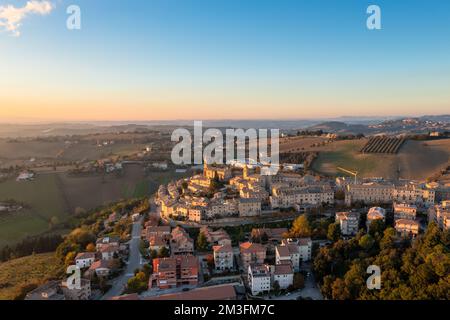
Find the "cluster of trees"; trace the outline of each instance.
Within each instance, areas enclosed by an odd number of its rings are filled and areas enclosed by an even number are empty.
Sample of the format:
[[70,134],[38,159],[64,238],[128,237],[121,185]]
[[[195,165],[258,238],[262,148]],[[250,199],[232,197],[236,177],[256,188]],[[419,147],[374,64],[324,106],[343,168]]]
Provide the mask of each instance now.
[[41,253],[52,252],[57,248],[59,244],[63,242],[63,238],[59,235],[44,235],[46,236],[30,237],[25,239],[20,242],[14,246],[11,247],[7,245],[0,250],[0,261],[4,262],[13,259],[30,255],[34,253]]
[[[368,233],[360,232],[353,238],[349,240],[338,240],[332,246],[321,248],[313,263],[314,272],[321,286],[321,291],[325,298],[341,300],[354,299],[384,299],[388,300],[407,299],[450,299],[450,231],[441,231],[435,223],[430,223],[425,233],[412,241],[404,238],[397,238],[395,230],[391,227],[385,228],[382,221],[373,222]],[[369,276],[366,269],[371,265],[378,266],[381,270],[381,290],[368,290],[366,282]],[[337,240],[339,234],[336,225],[330,225],[328,235],[330,239]]]
[[320,135],[324,134],[323,130],[319,130],[311,131],[307,130],[303,130],[301,131],[297,131],[297,136],[322,136]]
[[288,233],[286,237],[298,238],[302,238],[309,237],[316,239],[323,239],[327,238],[327,234],[329,229],[330,224],[332,224],[332,218],[328,219],[314,219],[313,215],[304,214],[298,217],[293,221],[292,226]]
[[199,232],[197,239],[197,248],[200,250],[207,251],[205,250],[209,249],[209,244],[205,235],[204,232]]
[[141,270],[138,270],[140,269],[135,270],[134,275],[132,278],[128,279],[126,293],[130,294],[131,293],[141,293],[147,290],[148,290],[148,285],[150,277],[152,273],[152,269],[151,265],[147,264],[146,265],[145,264]]
[[152,259],[159,258],[163,258],[171,256],[169,251],[166,247],[162,246],[158,251],[154,250],[151,250],[150,254],[150,258]]

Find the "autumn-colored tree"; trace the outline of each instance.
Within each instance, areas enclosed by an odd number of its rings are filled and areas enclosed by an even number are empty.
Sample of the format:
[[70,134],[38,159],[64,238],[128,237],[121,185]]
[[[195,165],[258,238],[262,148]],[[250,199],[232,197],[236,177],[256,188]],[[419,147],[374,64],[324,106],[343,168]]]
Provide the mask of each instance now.
[[94,252],[96,251],[96,247],[94,243],[89,243],[86,247],[86,251],[90,252]]
[[302,215],[300,216],[294,220],[292,227],[290,230],[289,235],[291,237],[297,238],[306,237],[310,237],[311,235],[311,228],[308,220],[306,216],[307,215]]
[[327,238],[332,241],[336,241],[340,239],[341,234],[340,225],[337,223],[333,223],[328,226]]

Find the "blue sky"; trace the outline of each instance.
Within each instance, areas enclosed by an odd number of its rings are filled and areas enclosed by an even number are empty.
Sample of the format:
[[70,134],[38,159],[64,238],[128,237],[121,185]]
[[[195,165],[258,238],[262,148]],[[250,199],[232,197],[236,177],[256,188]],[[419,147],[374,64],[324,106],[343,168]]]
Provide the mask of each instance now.
[[[29,15],[23,19],[19,37],[0,31],[0,107],[0,117],[15,119],[58,119],[87,120],[265,118],[291,119],[348,115],[448,114],[450,98],[450,2],[445,0],[388,0],[316,0],[312,1],[270,0],[85,0],[78,1],[52,0],[54,8],[48,15]],[[66,30],[66,8],[71,4],[80,5],[82,17],[82,29],[77,31]],[[379,5],[382,13],[382,30],[370,31],[366,28],[366,9],[371,4]],[[27,1],[0,0],[0,6],[11,4],[17,7],[24,6]]]

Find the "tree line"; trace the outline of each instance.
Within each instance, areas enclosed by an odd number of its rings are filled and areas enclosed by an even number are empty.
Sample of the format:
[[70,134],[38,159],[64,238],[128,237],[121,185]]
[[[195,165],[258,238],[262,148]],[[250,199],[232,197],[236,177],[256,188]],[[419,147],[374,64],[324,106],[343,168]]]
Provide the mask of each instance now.
[[0,261],[5,262],[9,260],[26,256],[30,255],[34,253],[44,253],[51,252],[55,251],[58,246],[63,242],[63,238],[59,235],[43,235],[45,236],[29,237],[23,240],[14,246],[10,246],[6,245],[0,251]]
[[[344,300],[353,300],[357,299],[368,300],[380,299],[385,300],[407,300],[418,299],[422,300],[435,299],[450,299],[450,231],[441,231],[435,223],[430,223],[425,233],[418,236],[414,241],[404,238],[398,238],[395,231],[391,226],[386,228],[380,220],[379,222],[373,223],[368,233],[361,231],[353,238],[348,240],[337,240],[332,246],[321,248],[314,260],[313,270],[319,282],[323,296],[327,299]],[[381,270],[381,290],[368,290],[366,282],[368,277],[367,268],[371,265],[379,266]],[[329,238],[333,238],[333,230],[330,226]]]

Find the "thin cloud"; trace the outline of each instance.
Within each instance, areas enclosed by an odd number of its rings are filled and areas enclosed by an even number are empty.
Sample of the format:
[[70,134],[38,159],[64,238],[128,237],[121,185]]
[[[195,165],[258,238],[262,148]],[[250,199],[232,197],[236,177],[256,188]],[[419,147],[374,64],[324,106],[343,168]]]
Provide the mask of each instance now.
[[35,0],[31,0],[26,3],[23,7],[16,7],[10,4],[4,6],[0,6],[0,31],[5,31],[9,33],[14,36],[20,36],[20,28],[24,19],[28,16],[34,14],[43,16],[49,14],[54,8],[53,4],[49,1],[45,0],[41,1]]

